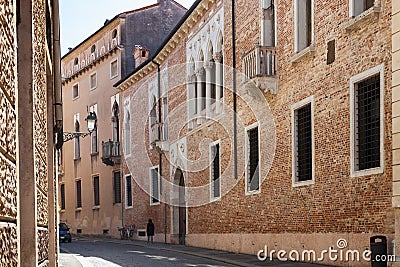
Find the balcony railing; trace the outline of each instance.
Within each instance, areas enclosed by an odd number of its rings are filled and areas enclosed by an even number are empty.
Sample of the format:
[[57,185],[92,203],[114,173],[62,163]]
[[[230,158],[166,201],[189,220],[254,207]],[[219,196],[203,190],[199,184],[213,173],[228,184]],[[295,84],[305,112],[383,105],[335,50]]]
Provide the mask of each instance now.
[[276,47],[262,46],[257,45],[255,48],[243,56],[243,70],[246,77],[245,80],[249,78],[252,79],[256,77],[263,76],[275,76],[277,72],[277,60]]
[[150,137],[151,138],[150,143],[155,146],[160,148],[162,150],[167,150],[168,145],[167,144],[168,137],[167,126],[165,125],[167,124],[154,122],[151,126],[151,130]]
[[121,154],[120,151],[120,143],[116,141],[112,141],[110,140],[106,142],[102,141],[102,160],[104,164],[111,166],[113,166],[120,163]]

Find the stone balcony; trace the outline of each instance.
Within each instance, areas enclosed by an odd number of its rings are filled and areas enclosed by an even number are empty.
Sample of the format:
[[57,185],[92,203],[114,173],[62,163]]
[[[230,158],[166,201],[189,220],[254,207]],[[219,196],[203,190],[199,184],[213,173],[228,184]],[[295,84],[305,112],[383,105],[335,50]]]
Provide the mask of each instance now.
[[246,83],[250,81],[254,82],[257,87],[264,92],[271,92],[272,94],[276,94],[278,89],[277,70],[277,58],[276,47],[264,46],[256,45],[254,49],[253,49],[247,53],[243,54],[242,60],[243,72],[243,83]]
[[154,121],[154,122],[151,123],[151,129],[150,138],[151,138],[150,142],[153,148],[157,149],[161,151],[169,151],[169,144],[167,136],[167,129],[165,124]]
[[117,164],[120,164],[121,160],[120,146],[120,142],[110,140],[106,142],[102,141],[102,162],[107,165],[109,166],[113,166]]

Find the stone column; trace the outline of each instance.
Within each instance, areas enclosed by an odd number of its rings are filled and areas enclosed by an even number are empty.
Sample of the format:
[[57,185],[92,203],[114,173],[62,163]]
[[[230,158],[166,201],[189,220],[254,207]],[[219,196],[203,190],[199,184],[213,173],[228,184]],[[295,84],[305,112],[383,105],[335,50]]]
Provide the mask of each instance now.
[[196,69],[197,85],[197,116],[199,117],[197,121],[199,125],[200,123],[201,125],[201,120],[200,115],[201,117],[202,103],[202,91],[201,93],[203,78],[204,70],[205,69],[201,68],[197,70]]
[[207,119],[210,118],[211,100],[211,87],[213,80],[212,82],[211,75],[212,75],[211,73],[213,65],[213,62],[209,61],[205,62],[204,63],[204,68],[206,72],[206,117]]
[[37,207],[34,159],[34,141],[33,136],[34,130],[33,88],[35,83],[33,73],[33,57],[34,53],[33,42],[33,3],[30,1],[21,1],[19,6],[20,22],[18,25],[18,52],[17,56],[18,60],[17,64],[18,74],[18,103],[17,107],[18,127],[18,133],[17,137],[19,146],[17,161],[18,170],[17,171],[18,183],[17,187],[21,193],[18,196],[18,266],[23,267],[29,267],[36,266],[38,261],[37,254],[37,231],[36,227],[37,221]]
[[222,69],[223,67],[221,63],[222,61],[222,52],[218,52],[213,55],[213,60],[214,58],[216,69],[215,67],[216,73],[216,82],[215,80],[216,86],[216,113],[219,114],[221,110],[221,101],[223,86],[223,78],[221,74]]

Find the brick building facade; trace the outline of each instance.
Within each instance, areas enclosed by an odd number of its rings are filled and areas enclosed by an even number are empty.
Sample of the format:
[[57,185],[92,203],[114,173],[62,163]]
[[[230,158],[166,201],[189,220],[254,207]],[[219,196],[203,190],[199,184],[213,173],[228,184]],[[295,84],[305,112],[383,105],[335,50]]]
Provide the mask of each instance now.
[[[124,160],[125,196],[134,199],[124,212],[126,221],[144,229],[147,219],[152,218],[156,226],[156,240],[254,254],[266,245],[271,249],[297,250],[312,249],[318,252],[331,247],[338,248],[337,240],[346,239],[346,249],[357,249],[362,252],[369,247],[369,237],[382,234],[387,236],[390,249],[396,231],[392,200],[397,188],[392,181],[396,151],[392,153],[392,19],[392,0],[368,1],[361,5],[356,1],[236,1],[237,9],[233,21],[231,1],[198,0],[161,47],[145,65],[117,84],[124,106],[121,113],[129,112],[128,135],[122,135],[123,142],[129,143],[130,152]],[[364,266],[365,262],[333,262],[325,258],[324,263],[345,266]],[[232,40],[232,20],[235,24],[235,52]],[[236,63],[237,72],[231,70]]]

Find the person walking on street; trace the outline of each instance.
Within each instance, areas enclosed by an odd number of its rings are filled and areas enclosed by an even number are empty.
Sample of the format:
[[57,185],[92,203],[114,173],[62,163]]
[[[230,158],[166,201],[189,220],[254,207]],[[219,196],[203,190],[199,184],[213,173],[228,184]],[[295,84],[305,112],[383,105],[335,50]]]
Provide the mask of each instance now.
[[147,230],[146,228],[148,239],[148,244],[151,240],[151,243],[153,243],[154,229],[155,228],[153,223],[151,219],[150,218],[147,224]]

